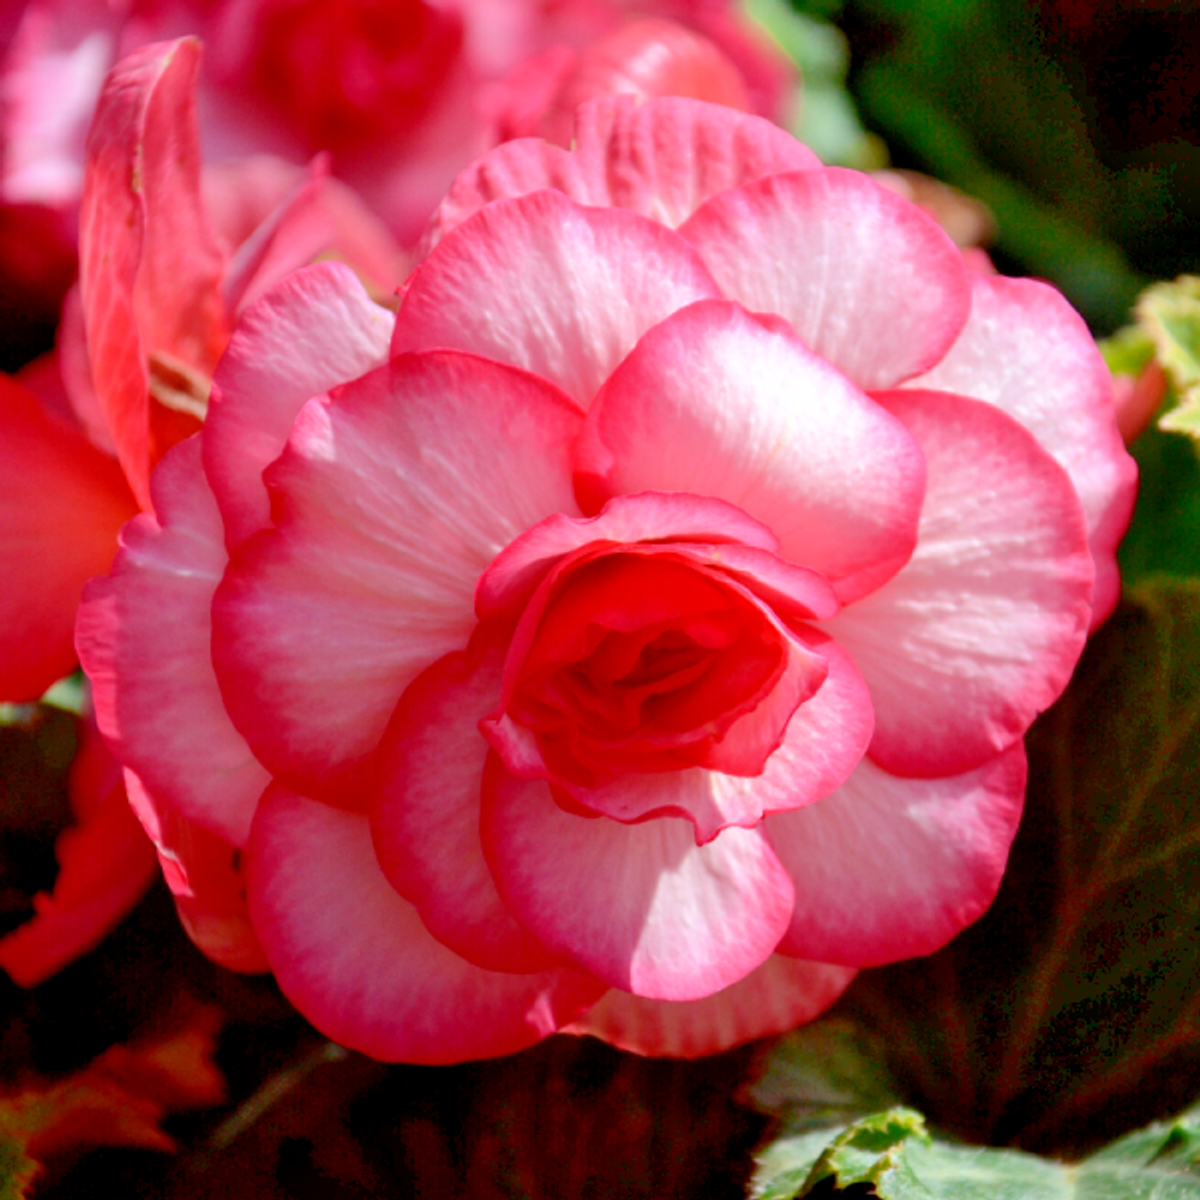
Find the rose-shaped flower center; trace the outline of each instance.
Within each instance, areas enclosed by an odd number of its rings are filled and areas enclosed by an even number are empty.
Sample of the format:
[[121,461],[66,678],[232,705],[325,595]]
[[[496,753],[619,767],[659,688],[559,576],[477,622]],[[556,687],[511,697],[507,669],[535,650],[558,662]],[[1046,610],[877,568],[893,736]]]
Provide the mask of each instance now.
[[[534,736],[547,769],[560,781],[588,787],[615,773],[670,771],[709,764],[716,750],[742,718],[755,711],[787,675],[788,702],[771,706],[773,730],[755,743],[765,748],[776,743],[796,707],[821,687],[826,671],[818,657],[807,661],[803,672],[790,671],[789,637],[781,625],[749,590],[690,559],[684,550],[646,544],[616,549],[588,547],[559,568],[542,598],[530,604],[509,670],[512,687],[506,710],[509,718]],[[762,769],[761,754],[743,767],[750,774]]]

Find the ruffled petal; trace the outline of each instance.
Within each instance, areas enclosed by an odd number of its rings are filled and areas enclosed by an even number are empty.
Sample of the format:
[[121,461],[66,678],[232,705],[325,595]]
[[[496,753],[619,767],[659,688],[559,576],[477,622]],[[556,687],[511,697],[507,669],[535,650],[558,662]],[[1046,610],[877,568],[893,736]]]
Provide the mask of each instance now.
[[156,516],[142,514],[122,531],[122,547],[109,576],[90,582],[77,621],[77,646],[92,685],[98,724],[119,760],[138,774],[145,787],[193,821],[235,845],[245,845],[256,802],[270,779],[226,714],[214,672],[211,655],[211,603],[227,561],[220,517],[201,468],[199,439],[193,438],[168,452],[151,480]]
[[306,401],[386,363],[393,320],[391,313],[372,302],[351,270],[340,263],[324,262],[295,272],[245,311],[216,372],[203,440],[204,466],[224,520],[228,545],[235,546],[269,523],[269,499],[261,478],[264,468],[282,452],[297,414]]
[[585,503],[597,505],[609,495],[649,490],[693,492],[729,500],[768,526],[779,539],[779,556],[825,574],[844,602],[868,591],[896,572],[912,553],[924,487],[924,465],[919,449],[903,426],[804,346],[781,322],[750,315],[731,302],[698,303],[672,316],[646,334],[609,380],[590,411],[577,452],[578,490]]
[[200,190],[200,154],[194,95],[201,51],[195,38],[144,46],[120,61],[110,74],[100,98],[88,140],[86,179],[80,214],[80,280],[93,385],[131,487],[141,506],[149,507],[149,473],[169,445],[199,428],[193,416],[151,401],[149,358],[157,353],[207,377],[228,335],[219,289],[225,259],[206,221]]
[[877,721],[870,754],[886,770],[906,776],[956,775],[978,767],[1015,742],[1065,687],[1083,646],[1090,616],[1092,566],[1080,504],[1067,476],[1024,428],[994,407],[961,397],[913,390],[878,396],[908,426],[927,458],[928,487],[916,552],[907,566],[884,587],[843,610],[824,626],[853,657],[871,689]]
[[602,983],[569,969],[523,975],[487,972],[458,957],[429,934],[414,908],[389,886],[374,856],[368,820],[274,787],[263,798],[251,838],[249,876],[250,912],[274,972],[285,993],[322,1032],[339,1043],[385,1061],[443,1064],[512,1053],[544,1038],[575,1017],[604,991]]
[[1032,431],[1043,447],[1067,470],[1084,507],[1096,569],[1092,629],[1105,619],[1116,605],[1120,583],[1114,554],[1131,516],[1136,492],[1137,466],[1125,450],[1115,420],[1112,378],[1082,319],[1054,288],[1035,280],[972,275],[973,303],[969,321],[945,357],[924,376],[910,381],[908,386],[953,392],[993,403]]
[[259,759],[283,782],[341,804],[362,805],[367,764],[403,691],[416,676],[440,657],[466,645],[474,628],[473,595],[478,577],[495,555],[518,534],[553,512],[577,513],[571,490],[570,451],[581,418],[567,397],[543,381],[505,366],[449,350],[402,357],[302,410],[285,454],[266,472],[278,529],[261,533],[237,549],[214,603],[214,658],[227,708]]
[[931,217],[860,172],[831,168],[779,175],[726,192],[707,203],[679,230],[697,249],[725,294],[753,312],[776,313],[789,321],[804,343],[864,389],[889,388],[931,367],[945,354],[966,323],[971,303],[969,275],[958,249]]
[[538,940],[611,985],[654,999],[698,999],[742,979],[770,956],[791,916],[791,885],[758,830],[730,828],[706,846],[697,847],[690,822],[667,818],[628,826],[602,817],[590,819],[558,807],[546,782],[516,779],[491,755],[485,768],[481,828],[485,854],[506,906]]
[[410,279],[397,318],[392,353],[436,347],[454,347],[521,367],[559,385],[585,409],[601,384],[646,330],[680,307],[719,294],[706,269],[686,242],[645,217],[617,208],[583,208],[553,190],[499,202],[480,211],[440,245]]
[[858,973],[852,968],[817,962],[807,962],[775,954],[742,980],[709,997],[691,1001],[656,1001],[612,989],[585,1014],[564,1028],[561,1032],[597,1037],[625,1051],[644,1055],[691,1058],[718,1053],[745,1042],[782,1033],[817,1018],[838,999]]
[[796,886],[796,902],[791,927],[779,947],[783,954],[852,966],[873,966],[934,952],[984,912],[994,898],[1021,815],[1026,777],[1024,747],[1020,742],[990,762],[967,774],[936,779],[901,779],[866,759],[838,792],[805,809],[768,817],[763,827]]
[[482,777],[489,748],[477,725],[496,706],[500,695],[504,647],[496,646],[475,653],[453,653],[430,667],[409,686],[396,710],[379,750],[377,792],[370,816],[373,837],[380,866],[392,885],[416,906],[427,928],[438,940],[479,967],[492,971],[531,972],[562,965],[506,911],[483,855],[479,829]]
[[422,244],[423,254],[487,203],[553,187],[584,206],[629,208],[673,228],[683,223],[706,199],[725,190],[771,174],[820,167],[817,156],[772,122],[721,106],[679,97],[666,97],[639,103],[631,96],[610,96],[584,104],[577,110],[572,152],[536,139],[520,139],[502,144],[479,159],[458,176],[435,212]]
[[37,699],[54,681],[71,672],[77,663],[73,640],[75,615],[86,580],[107,570],[117,549],[117,534],[123,523],[138,511],[117,463],[89,443],[77,431],[46,413],[34,395],[5,375],[0,375],[0,516],[0,561],[4,562],[5,579],[0,591],[0,700],[22,702]]

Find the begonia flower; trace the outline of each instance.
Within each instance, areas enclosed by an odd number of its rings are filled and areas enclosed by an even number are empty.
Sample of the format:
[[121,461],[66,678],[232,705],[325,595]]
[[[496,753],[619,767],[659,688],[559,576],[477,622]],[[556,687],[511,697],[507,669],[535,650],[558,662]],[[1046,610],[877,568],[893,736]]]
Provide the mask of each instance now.
[[1049,285],[976,274],[928,214],[857,172],[829,168],[763,119],[695,101],[612,99],[582,106],[570,150],[531,138],[501,145],[463,173],[437,210],[395,316],[373,303],[349,269],[326,262],[295,273],[246,309],[218,366],[204,431],[166,454],[150,479],[154,510],[127,525],[111,575],[88,586],[76,638],[111,749],[155,805],[241,848],[251,926],[285,993],[329,1037],[383,1059],[443,1062],[507,1053],[565,1027],[645,1053],[699,1055],[801,1023],[830,1005],[859,968],[935,951],[989,905],[1023,806],[1025,731],[1064,688],[1091,627],[1112,610],[1118,587],[1114,551],[1131,509],[1136,473],[1114,425],[1111,379],[1082,321]]

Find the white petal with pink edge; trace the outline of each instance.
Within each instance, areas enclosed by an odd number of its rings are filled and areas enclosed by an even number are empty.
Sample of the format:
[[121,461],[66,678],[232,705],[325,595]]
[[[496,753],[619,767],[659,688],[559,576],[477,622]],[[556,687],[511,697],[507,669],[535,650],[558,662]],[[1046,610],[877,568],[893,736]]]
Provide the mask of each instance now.
[[815,1019],[839,998],[858,973],[855,969],[831,964],[803,961],[775,954],[742,980],[709,997],[692,1001],[653,1001],[614,989],[561,1032],[594,1036],[628,1052],[654,1056],[692,1058],[718,1053],[747,1041],[779,1034]]
[[1084,506],[1096,568],[1092,628],[1105,619],[1116,605],[1120,587],[1114,553],[1131,515],[1136,492],[1137,466],[1125,450],[1115,423],[1112,378],[1082,319],[1053,287],[1035,280],[972,275],[973,299],[970,320],[944,358],[926,374],[910,381],[908,386],[954,392],[995,404],[1028,428],[1048,452],[1067,470]]
[[543,943],[609,984],[654,999],[696,999],[719,991],[747,975],[769,957],[789,923],[792,901],[791,885],[760,831],[730,828],[706,846],[697,847],[690,822],[667,817],[629,826],[602,817],[586,818],[559,808],[545,782],[520,780],[507,773],[494,753],[485,767],[481,832],[486,856],[506,907]]
[[605,990],[601,983],[569,969],[526,975],[486,972],[454,954],[428,933],[414,908],[389,885],[374,856],[368,820],[274,787],[264,795],[250,840],[249,902],[252,919],[282,990],[316,1027],[338,1043],[386,1061],[445,1064],[513,1053],[546,1037],[579,1014]]
[[570,450],[581,419],[570,400],[544,381],[502,365],[449,350],[400,358],[302,409],[286,452],[266,473],[278,529],[257,535],[237,550],[214,603],[214,659],[228,710],[262,762],[287,784],[352,807],[365,802],[365,768],[403,691],[420,672],[442,656],[465,646],[475,625],[473,604],[476,581],[493,557],[519,533],[554,512],[577,513],[570,480]]
[[439,347],[462,349],[527,369],[559,385],[585,409],[601,384],[646,330],[685,304],[718,295],[715,284],[691,247],[670,231],[641,216],[622,209],[583,208],[553,190],[488,205],[446,238],[410,278],[397,318],[392,353]]
[[820,167],[818,157],[772,122],[727,108],[680,97],[661,98],[638,104],[630,96],[614,96],[585,103],[577,109],[574,149],[570,152],[535,138],[515,139],[488,152],[459,175],[434,214],[421,244],[422,257],[452,230],[489,202],[550,188],[561,191],[581,205],[628,207],[674,229],[683,222],[710,196],[773,173]]
[[960,251],[930,216],[859,172],[829,168],[774,176],[721,194],[707,203],[679,230],[697,249],[725,294],[752,311],[775,313],[788,320],[807,346],[829,361],[863,389],[889,388],[937,363],[961,331],[970,310],[970,284]]
[[385,734],[378,756],[378,782],[370,816],[375,848],[382,870],[394,887],[417,907],[429,932],[458,954],[486,970],[530,973],[562,964],[507,913],[483,855],[479,829],[483,768],[490,748],[477,725],[499,702],[503,661],[502,646],[485,651],[450,654],[425,671],[407,689]]
[[778,172],[814,169],[821,165],[817,155],[768,120],[728,108],[682,97],[663,97],[640,104],[630,96],[612,96],[582,105],[576,114],[575,151],[589,180],[605,180],[608,203],[636,210],[668,226],[679,227],[706,199],[743,184]]
[[926,777],[958,774],[978,767],[1015,742],[1065,687],[1083,646],[1089,622],[1092,570],[1082,511],[1068,477],[1027,430],[993,406],[958,396],[913,390],[884,393],[877,398],[906,423],[923,450],[928,466],[928,486],[916,553],[906,567],[879,590],[844,609],[824,626],[853,657],[869,686],[877,717],[870,754],[883,768],[900,775]]
[[236,845],[245,845],[257,800],[270,778],[232,724],[222,701],[211,659],[211,601],[227,561],[220,517],[201,468],[199,439],[194,437],[172,449],[151,476],[151,493],[158,518],[145,513],[126,526],[121,535],[121,549],[108,576],[91,581],[85,591],[76,626],[77,648],[92,685],[97,721],[116,758],[139,775],[145,786],[189,819]]
[[768,817],[763,827],[795,884],[796,900],[792,925],[779,947],[784,954],[853,966],[873,966],[934,952],[984,912],[996,894],[1021,814],[1026,776],[1024,745],[1019,743],[985,765],[964,775],[918,780],[895,777],[867,759],[837,792],[814,806]]
[[651,774],[635,774],[589,789],[566,785],[566,790],[581,804],[621,821],[637,821],[652,813],[670,813],[691,818],[698,845],[708,842],[728,826],[754,827],[767,813],[793,810],[822,799],[842,784],[860,762],[872,737],[873,719],[869,691],[851,660],[832,640],[812,629],[796,628],[796,636],[823,657],[830,671],[819,691],[795,710],[780,745],[768,759],[761,775],[745,777],[702,768]]
[[590,411],[577,453],[581,499],[598,505],[608,495],[649,490],[693,492],[725,499],[764,523],[779,538],[779,556],[825,574],[845,602],[876,586],[900,568],[912,552],[924,488],[924,464],[919,449],[903,426],[776,322],[755,317],[728,301],[694,304],[650,330],[612,376]]
[[391,313],[372,302],[351,270],[340,263],[322,262],[295,272],[245,311],[217,368],[203,439],[204,466],[224,519],[228,544],[233,547],[269,523],[269,501],[261,471],[282,452],[298,411],[306,401],[385,363],[394,319]]

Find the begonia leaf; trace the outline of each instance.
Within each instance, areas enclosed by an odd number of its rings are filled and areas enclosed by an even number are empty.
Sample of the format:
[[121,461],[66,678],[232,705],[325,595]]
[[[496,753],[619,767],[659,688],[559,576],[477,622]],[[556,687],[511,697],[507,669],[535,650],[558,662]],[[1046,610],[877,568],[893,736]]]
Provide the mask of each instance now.
[[988,915],[936,955],[861,975],[847,1002],[882,1037],[905,1096],[936,1122],[973,1141],[1010,1143],[1059,1152],[1086,1149],[1142,1120],[1163,1115],[1193,1100],[1200,1057],[1200,963],[1194,949],[1200,930],[1200,897],[1193,883],[1200,872],[1200,581],[1163,579],[1138,584],[1112,619],[1095,634],[1064,697],[1035,726],[1028,739],[1031,772],[1025,815],[999,896]]
[[1015,1150],[966,1145],[927,1129],[923,1116],[913,1109],[896,1106],[873,1112],[881,1094],[877,1046],[849,1021],[834,1018],[787,1036],[759,1058],[742,1099],[780,1120],[775,1133],[758,1151],[749,1193],[752,1200],[786,1200],[837,1194],[874,1195],[883,1200],[1190,1200],[1200,1196],[1200,1106],[1125,1136],[1080,1161],[1066,1163]]
[[1128,585],[1158,574],[1189,578],[1200,577],[1200,460],[1186,439],[1151,424],[1129,448],[1139,467],[1139,497],[1132,521],[1118,551],[1118,560],[1123,577]]
[[1184,276],[1174,281],[1156,284],[1143,293],[1135,310],[1139,325],[1151,339],[1158,360],[1175,389],[1178,403],[1165,411],[1158,421],[1161,429],[1188,434],[1200,440],[1200,277]]

